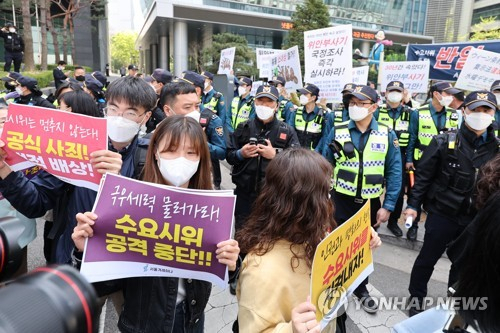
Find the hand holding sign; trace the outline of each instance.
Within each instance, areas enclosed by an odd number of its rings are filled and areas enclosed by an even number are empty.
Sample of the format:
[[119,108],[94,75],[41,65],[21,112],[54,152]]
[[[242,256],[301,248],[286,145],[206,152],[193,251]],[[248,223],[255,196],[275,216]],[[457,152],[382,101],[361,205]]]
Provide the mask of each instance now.
[[90,154],[91,159],[90,162],[95,170],[100,174],[111,173],[116,174],[120,174],[122,163],[122,158],[120,154],[116,152],[114,152],[107,150],[98,150]]

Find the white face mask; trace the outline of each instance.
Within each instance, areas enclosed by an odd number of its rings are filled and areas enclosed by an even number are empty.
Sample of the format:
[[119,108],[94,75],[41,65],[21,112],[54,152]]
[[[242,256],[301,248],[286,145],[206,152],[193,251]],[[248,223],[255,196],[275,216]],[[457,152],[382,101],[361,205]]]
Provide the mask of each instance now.
[[210,83],[206,81],[204,83],[204,90],[206,90],[210,87]]
[[262,105],[255,105],[255,111],[258,118],[262,120],[266,120],[271,118],[274,114],[275,110],[272,108]]
[[201,113],[199,111],[195,110],[185,115],[185,117],[190,117],[197,121],[198,122],[200,121]]
[[23,95],[23,91],[21,87],[17,87],[15,88],[16,92],[20,95]]
[[107,116],[107,123],[108,137],[113,141],[119,143],[125,143],[131,141],[138,132],[142,124],[139,124],[134,121],[124,118],[121,116]]
[[309,101],[308,97],[304,95],[301,95],[299,99],[299,100],[301,104],[302,105],[306,105]]
[[489,126],[491,125],[494,119],[494,117],[488,114],[481,112],[472,112],[468,114],[464,111],[464,118],[467,125],[471,128],[475,130],[480,131],[484,130]]
[[196,172],[198,169],[199,164],[199,160],[195,161],[191,161],[183,157],[172,159],[164,159],[160,157],[158,163],[159,168],[162,175],[165,180],[169,183],[177,187],[186,184]]
[[441,106],[448,107],[453,101],[453,96],[442,96],[442,98],[439,102]]
[[14,28],[9,28],[9,32],[14,33],[16,32],[16,29]]
[[494,94],[496,97],[497,103],[497,107],[499,107],[500,109],[500,93],[496,93]]
[[361,107],[354,105],[356,106],[349,106],[348,112],[349,110],[349,118],[354,121],[359,121],[367,117],[368,115],[368,108]]
[[247,92],[246,87],[240,87],[242,86],[238,87],[238,92],[239,96],[241,96],[245,94]]
[[401,102],[403,95],[401,92],[393,91],[394,92],[389,92],[387,96],[387,100],[391,103],[397,103]]

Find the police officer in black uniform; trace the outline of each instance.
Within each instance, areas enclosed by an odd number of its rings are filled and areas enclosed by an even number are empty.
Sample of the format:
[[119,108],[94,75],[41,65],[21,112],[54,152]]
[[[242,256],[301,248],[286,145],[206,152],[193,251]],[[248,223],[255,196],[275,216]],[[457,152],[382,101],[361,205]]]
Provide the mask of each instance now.
[[4,71],[9,73],[12,61],[14,62],[14,72],[20,72],[20,68],[23,58],[24,46],[24,42],[21,36],[17,34],[17,30],[15,26],[11,23],[7,23],[0,31],[0,37],[4,38],[5,58]]
[[[408,200],[408,207],[405,213],[406,217],[416,218],[418,208],[422,202],[428,214],[423,245],[412,269],[409,290],[411,296],[409,306],[410,317],[422,311],[423,299],[427,294],[427,284],[432,274],[435,264],[445,251],[447,244],[456,239],[477,213],[475,209],[473,192],[475,187],[477,172],[479,168],[499,153],[499,142],[495,136],[492,124],[497,102],[494,94],[488,91],[478,91],[470,93],[465,99],[463,115],[464,120],[459,129],[440,134],[433,138],[423,154],[419,164],[419,171],[416,175],[415,185]],[[452,264],[449,276],[448,286],[452,286],[457,280],[457,268]]]
[[38,84],[36,79],[30,77],[22,76],[17,79],[18,86],[16,89],[20,95],[19,97],[14,100],[14,103],[29,105],[34,106],[39,106],[49,108],[55,108],[55,106],[51,103],[42,97],[42,91],[38,88]]
[[235,211],[235,226],[236,230],[240,229],[249,215],[253,204],[260,191],[261,183],[265,176],[265,171],[269,162],[283,149],[300,146],[296,133],[292,127],[276,118],[276,113],[278,109],[278,103],[279,93],[275,86],[262,85],[258,88],[255,98],[256,118],[240,123],[228,139],[226,160],[233,166],[232,175],[232,181],[236,186],[235,193],[237,197]]
[[148,81],[157,94],[158,100],[157,107],[153,110],[150,118],[146,124],[147,129],[146,132],[148,133],[152,132],[161,121],[165,118],[165,114],[163,110],[163,106],[160,102],[160,95],[162,90],[164,86],[172,81],[173,77],[172,73],[166,70],[161,68],[156,68],[153,72],[150,77],[146,78],[146,81]]

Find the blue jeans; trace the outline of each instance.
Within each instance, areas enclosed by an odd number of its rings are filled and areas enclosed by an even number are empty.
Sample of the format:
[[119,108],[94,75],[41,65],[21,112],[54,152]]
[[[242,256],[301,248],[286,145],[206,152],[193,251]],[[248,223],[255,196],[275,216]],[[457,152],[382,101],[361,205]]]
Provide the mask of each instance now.
[[190,328],[188,323],[185,322],[186,317],[188,317],[186,311],[186,305],[184,301],[176,305],[174,322],[173,333],[204,333],[204,314],[200,319],[194,326]]

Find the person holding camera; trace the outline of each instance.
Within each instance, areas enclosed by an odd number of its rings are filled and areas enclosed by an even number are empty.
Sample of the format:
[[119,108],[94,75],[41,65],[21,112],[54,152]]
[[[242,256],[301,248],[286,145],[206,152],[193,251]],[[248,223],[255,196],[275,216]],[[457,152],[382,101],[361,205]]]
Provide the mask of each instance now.
[[14,72],[20,72],[20,68],[23,58],[24,46],[24,42],[21,36],[17,34],[17,30],[15,26],[11,23],[7,23],[0,31],[0,37],[4,38],[5,58],[4,71],[9,73],[11,66],[13,60],[14,64]]
[[235,223],[236,232],[240,229],[251,211],[252,205],[260,191],[261,183],[264,179],[266,169],[269,162],[283,149],[300,146],[296,133],[292,127],[276,118],[278,107],[279,92],[275,86],[262,85],[258,88],[255,99],[256,118],[240,123],[228,139],[226,160],[233,166],[232,173],[232,181],[236,186],[235,193],[237,197],[235,211]]

